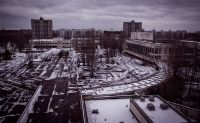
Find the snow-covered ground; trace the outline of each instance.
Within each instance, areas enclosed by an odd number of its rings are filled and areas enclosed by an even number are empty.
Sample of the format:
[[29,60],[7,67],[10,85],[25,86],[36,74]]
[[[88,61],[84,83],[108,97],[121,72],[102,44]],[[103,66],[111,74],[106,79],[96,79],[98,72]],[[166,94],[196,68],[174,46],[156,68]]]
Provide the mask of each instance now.
[[53,48],[49,50],[40,54],[37,58],[38,59],[50,59],[54,56],[58,54],[61,50],[62,49]]
[[[75,88],[78,86],[83,94],[103,95],[112,94],[116,94],[136,91],[142,89],[158,84],[164,80],[167,76],[165,68],[161,63],[159,67],[161,69],[157,72],[154,68],[143,63],[143,61],[125,56],[123,54],[110,58],[115,61],[112,63],[106,64],[105,50],[101,49],[97,49],[96,56],[97,57],[95,65],[94,72],[95,77],[90,79],[90,72],[88,67],[82,66],[78,67],[77,62],[79,56],[78,55],[75,50],[71,49],[59,49],[53,48],[49,50],[36,55],[34,59],[31,59],[34,61],[33,68],[29,69],[25,63],[25,59],[26,55],[22,53],[17,53],[14,60],[7,61],[7,65],[5,62],[1,63],[0,66],[1,75],[3,74],[7,76],[6,81],[14,86],[20,86],[23,82],[28,88],[37,87],[37,81],[49,80],[57,78],[64,77],[69,79],[69,88]],[[58,54],[62,50],[69,53],[68,57],[59,58]],[[80,75],[86,75],[86,77],[82,79]],[[77,81],[77,86],[75,83],[70,81]]]
[[78,73],[82,75],[79,76],[86,76],[86,79],[83,79],[79,78],[79,80],[78,84],[81,83],[85,82],[85,86],[82,87],[82,89],[88,89],[92,88],[110,86],[119,85],[137,82],[140,80],[145,79],[150,76],[154,75],[158,72],[152,67],[144,64],[143,61],[137,59],[131,58],[127,56],[121,55],[116,55],[116,57],[109,58],[111,59],[115,62],[113,63],[106,64],[106,61],[105,50],[101,49],[97,49],[96,54],[97,52],[96,56],[97,58],[95,62],[95,73],[94,71],[95,77],[91,79],[90,76],[88,79],[88,77],[90,74],[89,68],[88,68],[84,66],[79,67],[78,72]]
[[11,60],[4,61],[0,62],[0,73],[5,74],[5,73],[9,73],[9,72],[17,70],[17,68],[21,68],[19,67],[23,66],[24,63],[26,58],[26,54],[24,53],[16,53],[14,58]]
[[84,94],[95,95],[110,95],[117,94],[128,93],[137,91],[142,90],[155,85],[159,84],[165,80],[168,76],[169,74],[167,73],[165,64],[160,63],[158,64],[160,69],[156,74],[145,79],[141,80],[137,82],[129,83],[127,84],[125,83],[121,85],[115,85],[104,87],[98,87],[86,89],[82,89],[82,93]]

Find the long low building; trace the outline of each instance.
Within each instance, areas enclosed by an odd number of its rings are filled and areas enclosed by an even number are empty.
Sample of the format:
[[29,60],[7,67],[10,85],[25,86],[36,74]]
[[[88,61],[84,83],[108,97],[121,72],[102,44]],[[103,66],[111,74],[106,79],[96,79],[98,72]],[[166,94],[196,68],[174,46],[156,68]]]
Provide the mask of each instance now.
[[132,95],[134,96],[125,95],[121,96],[117,95],[118,96],[113,96],[83,97],[82,106],[84,123],[102,123],[106,122],[113,123],[186,123],[190,122],[190,119],[189,119],[166,101],[159,96],[155,95],[140,96]]
[[130,109],[131,111],[139,122],[142,123],[187,123],[189,122],[185,115],[184,115],[166,101],[159,96],[153,95],[147,95],[149,96],[137,97],[132,97],[130,100]]
[[172,64],[176,63],[186,65],[192,65],[198,56],[197,52],[199,48],[199,43],[195,41],[190,41],[184,40],[173,42],[166,42],[158,43],[153,41],[153,32],[132,32],[132,35],[130,39],[126,40],[125,44],[125,48],[124,52],[134,55],[140,58],[144,59],[148,61],[154,62],[159,61]]
[[70,48],[72,47],[72,43],[71,40],[67,39],[59,38],[55,38],[51,39],[33,39],[29,41],[29,43],[32,49],[33,48]]

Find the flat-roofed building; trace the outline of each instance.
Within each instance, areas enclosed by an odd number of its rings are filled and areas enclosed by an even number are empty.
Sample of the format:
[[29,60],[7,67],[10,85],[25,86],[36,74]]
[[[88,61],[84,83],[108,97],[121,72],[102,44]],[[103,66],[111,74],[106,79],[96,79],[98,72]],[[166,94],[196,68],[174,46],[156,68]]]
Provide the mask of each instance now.
[[153,36],[153,32],[132,32],[131,38],[125,41],[125,48],[124,52],[134,55],[145,60],[153,62],[160,61],[168,63],[170,62],[170,64],[175,63],[175,62],[179,64],[186,65],[184,64],[191,65],[195,62],[196,44],[198,42],[193,41],[189,41],[185,40],[169,42],[153,42],[154,38]]
[[93,29],[73,29],[71,30],[72,34],[71,33],[72,38],[90,38],[95,37],[95,30]]
[[130,107],[130,99],[128,98],[124,98],[122,99],[99,99],[95,100],[95,99],[90,100],[86,100],[85,103],[85,108],[84,115],[85,123],[138,123],[138,122],[132,113],[131,114]]
[[84,123],[102,123],[106,122],[113,123],[188,123],[191,119],[187,119],[185,115],[180,112],[174,107],[172,106],[166,101],[159,96],[155,95],[149,95],[141,97],[137,95],[123,95],[109,96],[99,96],[97,97],[93,96],[93,97],[84,95],[86,96],[83,96],[82,104],[83,114]]
[[41,19],[31,19],[32,36],[32,39],[51,39],[53,36],[53,25],[52,27],[53,23],[52,20],[46,20],[41,17],[39,18]]
[[72,43],[72,44],[76,51],[80,53],[84,53],[82,52],[87,53],[85,52],[92,53],[93,52],[94,53],[96,48],[95,39],[93,38],[73,38],[71,39]]
[[184,40],[188,39],[189,34],[188,36],[187,31],[184,30],[180,31],[174,31],[168,30],[170,31],[166,31],[160,30],[162,31],[157,31],[153,30],[154,40],[154,42],[167,42],[180,40]]
[[166,101],[161,98],[161,97],[153,95],[149,95],[151,96],[137,97],[132,97],[130,100],[130,109],[131,111],[139,122],[144,123],[187,123],[189,122],[187,118],[180,112],[172,106]]
[[128,38],[129,36],[130,38],[131,32],[131,26],[130,22],[124,22],[123,25],[123,29],[124,37]]
[[153,41],[153,32],[131,32],[131,39],[136,40],[142,40]]
[[52,39],[33,39],[29,41],[30,46],[33,48],[71,48],[72,46],[71,40],[60,38],[54,38]]
[[130,22],[124,22],[123,25],[123,30],[124,36],[125,38],[129,38],[131,36],[131,32],[139,32],[143,31],[142,26],[142,22],[135,22],[134,20]]

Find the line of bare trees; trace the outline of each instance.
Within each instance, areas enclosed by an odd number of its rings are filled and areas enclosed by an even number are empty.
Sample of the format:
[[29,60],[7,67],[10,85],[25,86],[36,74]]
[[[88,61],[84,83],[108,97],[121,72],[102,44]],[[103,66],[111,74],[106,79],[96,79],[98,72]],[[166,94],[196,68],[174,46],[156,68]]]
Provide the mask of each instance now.
[[[174,85],[179,86],[176,91],[176,94],[179,90],[182,95],[180,96],[183,96],[183,92],[187,92],[185,96],[189,98],[192,98],[195,103],[200,104],[200,64],[197,58],[197,53],[195,48],[193,49],[189,48],[189,49],[186,48],[188,47],[178,47],[179,52],[177,53],[170,53],[168,57],[168,63],[169,67],[173,70],[173,74],[172,79],[171,79],[174,84]],[[192,58],[186,54],[185,49],[189,50],[190,50],[189,52],[193,53]],[[186,88],[181,88],[184,86]],[[175,83],[179,83],[180,84],[175,84]],[[198,107],[199,109],[200,107],[200,106]]]

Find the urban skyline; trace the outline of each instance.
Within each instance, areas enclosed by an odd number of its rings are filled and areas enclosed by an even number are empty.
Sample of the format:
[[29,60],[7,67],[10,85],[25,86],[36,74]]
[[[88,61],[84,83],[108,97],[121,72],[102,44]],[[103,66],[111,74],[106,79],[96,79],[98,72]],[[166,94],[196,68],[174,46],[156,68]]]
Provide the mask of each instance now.
[[141,1],[137,0],[109,0],[105,1],[95,0],[45,0],[41,1],[37,0],[8,0],[10,1],[0,0],[0,112],[0,123],[113,123],[199,123],[200,118],[200,22],[199,8],[200,3],[196,0],[157,0],[145,0]]
[[199,14],[200,8],[199,6],[200,2],[197,0],[189,0],[191,1],[183,0],[174,1],[170,0],[151,1],[143,0],[145,1],[131,0],[126,0],[122,1],[116,0],[103,1],[87,0],[83,2],[80,0],[71,1],[73,0],[65,1],[61,0],[57,1],[26,1],[22,0],[15,2],[17,1],[9,0],[11,1],[2,0],[0,3],[0,18],[1,16],[0,24],[0,28],[9,29],[30,29],[30,19],[35,18],[43,17],[47,19],[51,19],[54,21],[54,25],[53,29],[68,28],[92,28],[106,30],[122,30],[122,23],[127,21],[134,20],[142,21],[144,29],[149,30],[155,29],[158,30],[177,30],[198,31],[200,26],[199,22],[200,18]]

